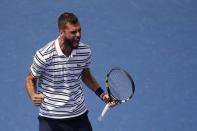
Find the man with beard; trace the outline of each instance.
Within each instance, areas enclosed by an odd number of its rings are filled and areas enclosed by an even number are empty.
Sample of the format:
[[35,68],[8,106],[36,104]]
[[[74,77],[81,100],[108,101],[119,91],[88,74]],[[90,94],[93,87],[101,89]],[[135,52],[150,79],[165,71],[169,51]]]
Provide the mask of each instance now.
[[32,101],[35,106],[39,106],[39,131],[93,131],[87,115],[88,111],[85,105],[85,101],[84,96],[81,85],[81,80],[99,97],[106,103],[109,103],[112,107],[116,105],[116,100],[111,100],[107,94],[106,95],[96,80],[93,76],[90,71],[89,66],[91,62],[91,51],[88,45],[84,44],[80,42],[81,34],[81,29],[80,24],[77,17],[73,13],[65,12],[59,16],[58,20],[59,36],[56,40],[51,41],[42,48],[37,51],[33,59],[33,62],[30,68],[30,71],[26,78],[25,84],[28,94]]

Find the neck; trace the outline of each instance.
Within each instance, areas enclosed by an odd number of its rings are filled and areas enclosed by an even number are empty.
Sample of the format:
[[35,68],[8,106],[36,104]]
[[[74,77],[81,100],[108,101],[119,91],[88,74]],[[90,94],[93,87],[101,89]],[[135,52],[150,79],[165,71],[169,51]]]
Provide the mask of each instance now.
[[59,41],[60,47],[62,51],[65,56],[69,57],[72,51],[72,48],[71,48],[65,43],[63,39],[59,38]]

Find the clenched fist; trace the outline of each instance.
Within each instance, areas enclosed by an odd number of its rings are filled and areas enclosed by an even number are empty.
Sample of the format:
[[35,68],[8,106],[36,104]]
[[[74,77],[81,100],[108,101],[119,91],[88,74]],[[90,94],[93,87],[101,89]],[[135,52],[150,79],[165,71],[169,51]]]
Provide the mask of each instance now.
[[31,97],[32,103],[36,106],[40,106],[44,99],[44,95],[40,93],[41,94],[35,94]]
[[114,96],[109,97],[109,95],[107,93],[102,96],[102,100],[106,103],[109,104],[110,107],[113,107],[117,105],[118,104],[118,100],[113,97]]

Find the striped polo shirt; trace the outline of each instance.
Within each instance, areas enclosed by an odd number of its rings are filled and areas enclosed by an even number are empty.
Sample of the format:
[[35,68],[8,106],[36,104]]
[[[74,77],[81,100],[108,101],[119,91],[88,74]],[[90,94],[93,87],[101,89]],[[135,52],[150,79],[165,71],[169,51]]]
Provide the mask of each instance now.
[[91,50],[87,45],[80,42],[78,48],[73,50],[70,56],[66,57],[63,53],[60,47],[58,38],[55,40],[50,42],[45,46],[37,51],[33,59],[33,62],[31,66],[31,70],[33,77],[38,78],[38,90],[44,94],[44,100],[40,107],[39,111],[39,115],[50,118],[55,118],[59,119],[76,117],[86,112],[87,110],[84,100],[84,95],[82,91],[81,80],[81,74],[84,68],[89,68],[91,60]]

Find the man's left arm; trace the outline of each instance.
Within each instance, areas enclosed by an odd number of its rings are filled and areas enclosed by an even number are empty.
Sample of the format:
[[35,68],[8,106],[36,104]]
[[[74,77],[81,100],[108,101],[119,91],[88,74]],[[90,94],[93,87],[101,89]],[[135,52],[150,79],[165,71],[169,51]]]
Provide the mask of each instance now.
[[118,102],[114,99],[110,100],[110,99],[107,93],[104,93],[104,92],[94,77],[91,73],[89,68],[85,68],[82,72],[82,80],[91,90],[95,92],[96,95],[102,99],[105,103],[110,103],[108,104],[112,107],[116,105],[117,103]]
[[91,90],[95,92],[97,90],[101,87],[100,86],[94,77],[91,73],[89,68],[85,68],[82,72],[82,80]]

